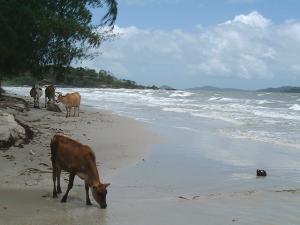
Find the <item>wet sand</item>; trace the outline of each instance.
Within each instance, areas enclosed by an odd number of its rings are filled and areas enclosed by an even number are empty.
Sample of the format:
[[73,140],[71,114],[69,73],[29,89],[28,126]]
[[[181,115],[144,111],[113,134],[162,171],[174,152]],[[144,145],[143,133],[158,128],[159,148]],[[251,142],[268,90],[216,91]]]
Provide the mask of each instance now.
[[75,186],[70,195],[69,200],[66,204],[62,204],[58,200],[51,197],[49,192],[42,190],[2,190],[1,195],[0,212],[1,224],[11,225],[28,224],[57,224],[61,225],[68,224],[111,224],[116,225],[121,224],[125,225],[138,224],[154,224],[158,225],[173,224],[205,224],[209,225],[224,224],[245,224],[250,225],[257,224],[266,225],[299,224],[298,210],[300,190],[286,191],[279,194],[275,191],[261,192],[245,192],[226,194],[228,195],[220,194],[205,196],[194,196],[194,198],[172,197],[148,197],[144,191],[143,193],[145,197],[137,197],[141,189],[134,195],[125,196],[127,191],[135,191],[131,188],[120,188],[112,187],[111,195],[108,199],[109,203],[109,207],[105,210],[99,209],[96,205],[90,206],[83,205],[84,194],[83,187]]

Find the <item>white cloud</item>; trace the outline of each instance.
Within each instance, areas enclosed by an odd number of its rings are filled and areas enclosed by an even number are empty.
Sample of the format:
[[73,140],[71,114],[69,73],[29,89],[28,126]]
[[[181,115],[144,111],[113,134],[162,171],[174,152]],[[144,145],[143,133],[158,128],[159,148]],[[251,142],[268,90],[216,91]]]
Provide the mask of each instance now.
[[296,21],[290,21],[277,25],[255,11],[245,15],[240,15],[231,20],[212,27],[197,26],[193,31],[186,31],[179,29],[170,30],[150,29],[140,29],[136,27],[116,27],[116,31],[122,34],[117,40],[103,44],[101,48],[102,54],[87,64],[82,64],[98,69],[103,68],[108,69],[120,76],[146,83],[173,84],[186,82],[187,78],[191,83],[202,78],[217,77],[236,79],[270,79],[285,75],[300,76],[299,70],[300,34],[300,23]]
[[268,19],[267,19],[261,15],[256,11],[254,11],[247,15],[239,15],[235,17],[232,21],[228,21],[224,23],[227,24],[237,24],[248,25],[254,27],[266,27],[271,25],[271,21]]

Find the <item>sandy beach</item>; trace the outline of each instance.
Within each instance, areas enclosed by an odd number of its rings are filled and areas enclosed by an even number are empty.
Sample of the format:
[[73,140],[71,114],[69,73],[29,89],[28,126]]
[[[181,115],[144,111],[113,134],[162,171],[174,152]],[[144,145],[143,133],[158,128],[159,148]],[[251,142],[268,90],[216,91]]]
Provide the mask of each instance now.
[[[66,210],[69,206],[71,211],[75,208],[82,208],[84,211],[88,209],[85,205],[84,198],[84,183],[78,178],[75,179],[75,185],[70,196],[70,200],[71,204],[61,204],[58,199],[52,199],[51,195],[52,191],[52,168],[50,158],[50,141],[53,135],[57,133],[63,133],[81,142],[90,146],[96,154],[97,160],[97,165],[100,172],[100,179],[104,182],[111,182],[112,178],[120,171],[128,166],[133,165],[143,160],[144,156],[149,152],[151,145],[160,141],[158,136],[148,130],[145,124],[123,117],[116,115],[111,112],[102,110],[99,111],[89,107],[81,107],[80,117],[75,117],[65,118],[65,112],[59,113],[47,111],[45,108],[33,109],[31,99],[24,97],[29,103],[29,112],[19,112],[8,108],[9,112],[14,114],[16,119],[25,124],[28,124],[34,133],[33,139],[27,144],[18,147],[13,146],[6,150],[1,151],[0,164],[0,224],[42,224],[62,224],[75,224],[72,221],[66,222],[65,214],[56,215],[56,212]],[[61,181],[65,191],[69,175],[63,174],[62,178],[65,182]],[[102,214],[106,211],[102,211],[94,204],[92,211]]]

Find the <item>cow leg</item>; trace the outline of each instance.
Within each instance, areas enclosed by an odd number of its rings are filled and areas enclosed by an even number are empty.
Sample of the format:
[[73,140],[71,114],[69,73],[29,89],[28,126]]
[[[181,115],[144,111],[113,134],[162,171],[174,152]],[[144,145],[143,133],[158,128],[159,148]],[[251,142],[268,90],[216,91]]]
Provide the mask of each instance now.
[[37,98],[36,101],[36,108],[39,108],[39,98]]
[[69,179],[68,188],[66,192],[61,201],[62,202],[66,202],[67,200],[68,194],[71,189],[73,186],[73,185],[75,174],[71,173],[70,174]]
[[34,98],[34,108],[37,108],[37,105],[36,98]]
[[52,164],[52,170],[53,186],[53,198],[57,198],[58,197],[57,194],[56,185],[57,169],[55,164],[54,159],[51,158]]
[[66,117],[68,117],[68,107],[66,107]]
[[47,97],[45,95],[45,109],[47,106]]
[[57,168],[57,173],[56,171],[57,179],[57,193],[62,193],[61,189],[60,182],[61,168]]
[[77,109],[78,111],[78,118],[79,116],[79,105]]
[[74,112],[73,117],[75,117],[76,109],[76,107],[74,107]]
[[85,186],[86,196],[86,205],[92,205],[92,204],[89,197],[89,186],[87,182],[85,182]]

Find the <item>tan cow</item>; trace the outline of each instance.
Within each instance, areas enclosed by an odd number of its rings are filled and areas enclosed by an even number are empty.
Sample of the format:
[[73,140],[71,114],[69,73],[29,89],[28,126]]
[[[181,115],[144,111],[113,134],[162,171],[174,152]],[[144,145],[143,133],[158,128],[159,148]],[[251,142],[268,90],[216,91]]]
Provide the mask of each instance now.
[[78,111],[78,118],[79,116],[79,110],[81,98],[80,94],[77,92],[73,92],[75,93],[69,93],[64,96],[61,94],[59,94],[57,98],[57,102],[61,102],[65,105],[66,109],[66,117],[70,117],[71,110],[74,106],[74,112],[73,116],[75,116],[76,111],[76,107]]
[[[51,158],[53,169],[53,198],[58,197],[56,193],[61,193],[60,180],[61,169],[62,170],[69,172],[69,181],[68,188],[66,192],[61,201],[62,202],[66,202],[70,190],[73,186],[75,174],[85,181],[86,199],[86,204],[91,206],[91,202],[89,196],[89,187],[91,188],[92,194],[94,198],[100,206],[102,208],[106,208],[107,206],[106,202],[107,188],[110,184],[105,184],[101,183],[96,165],[96,161],[94,153],[89,146],[80,143],[66,136],[62,135],[54,135],[51,141]],[[57,189],[56,186],[56,177],[57,179]]]

